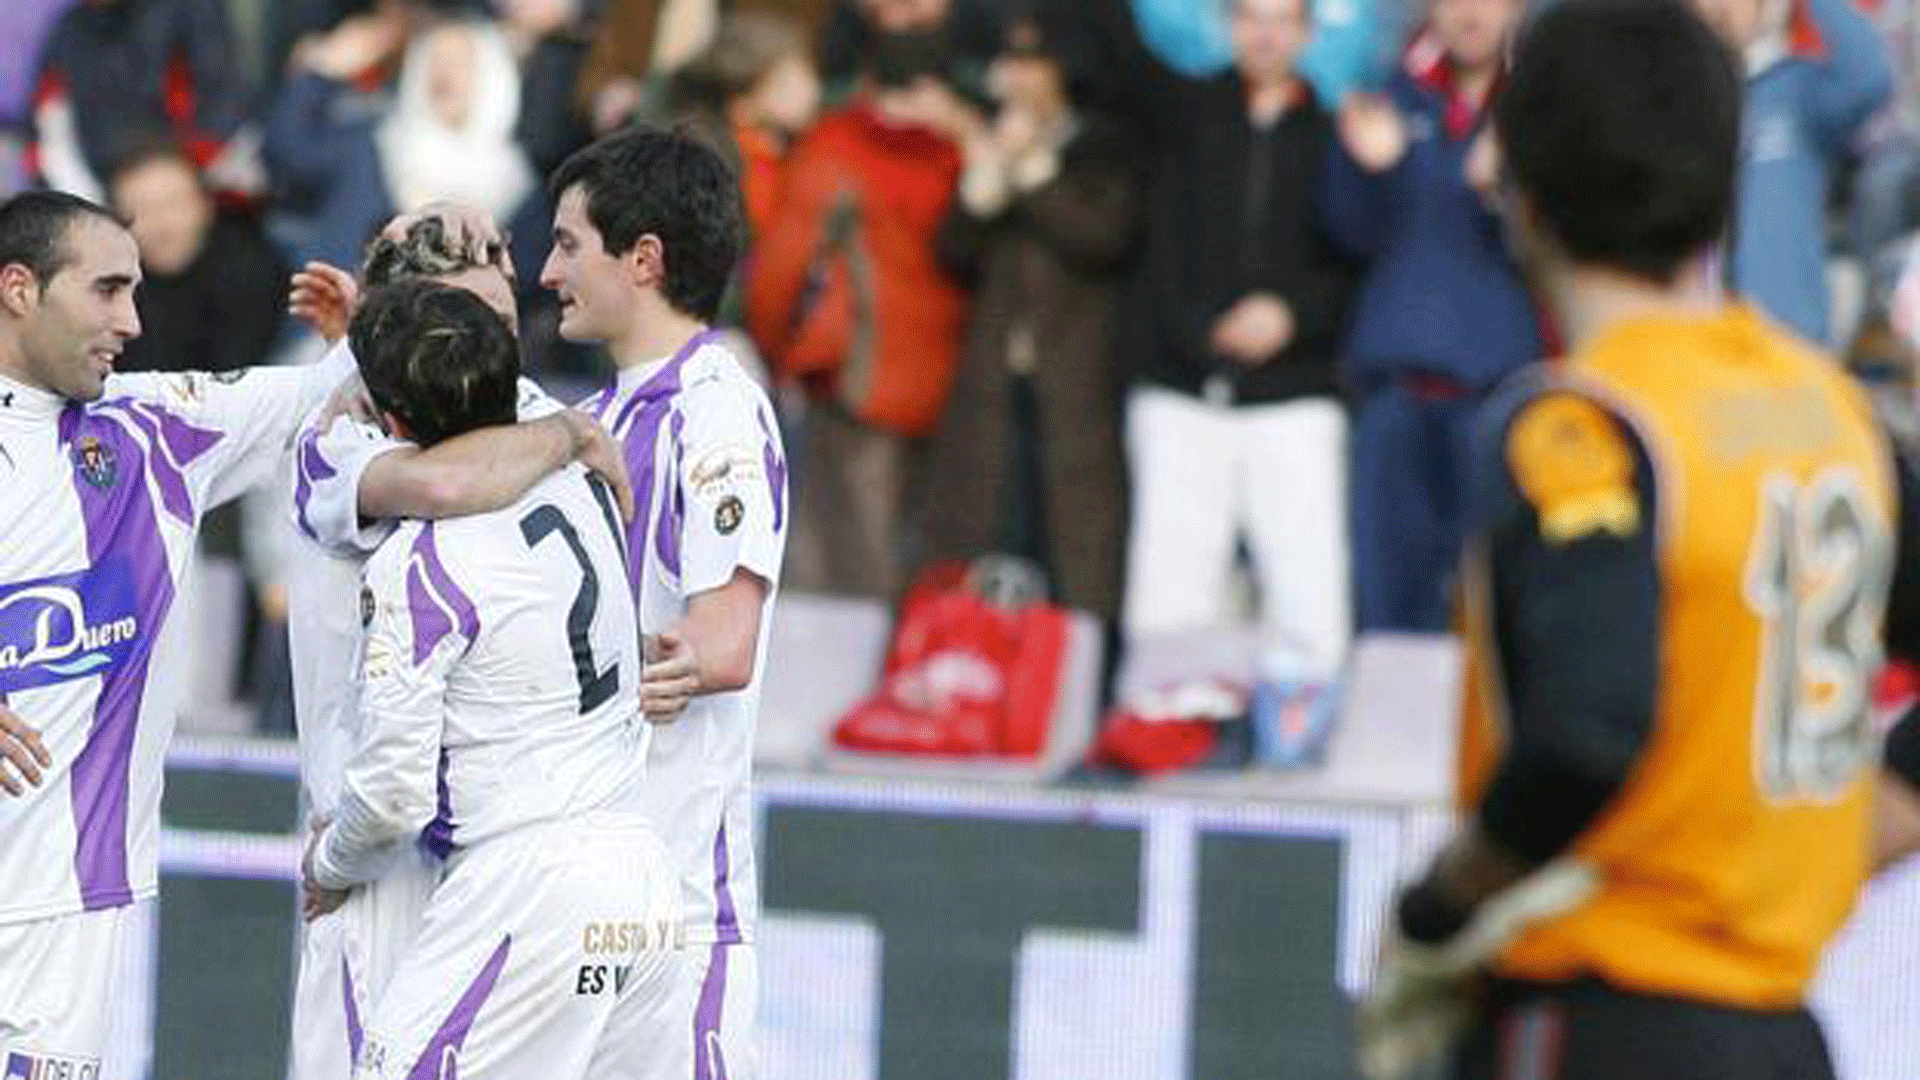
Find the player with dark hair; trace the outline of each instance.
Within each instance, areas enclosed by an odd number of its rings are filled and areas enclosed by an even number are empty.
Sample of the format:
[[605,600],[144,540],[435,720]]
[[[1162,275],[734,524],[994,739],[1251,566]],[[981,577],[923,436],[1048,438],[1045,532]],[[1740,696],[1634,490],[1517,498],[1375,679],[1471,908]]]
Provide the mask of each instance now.
[[414,279],[383,286],[355,315],[350,339],[362,380],[373,403],[395,431],[424,448],[482,427],[514,423],[520,373],[518,347],[500,314],[471,293],[452,286]]
[[767,617],[777,589],[787,520],[785,459],[768,399],[710,326],[740,254],[743,226],[736,179],[716,150],[685,133],[635,128],[580,151],[559,169],[550,186],[557,200],[553,247],[541,283],[559,293],[564,338],[603,344],[619,369],[614,384],[582,404],[625,446],[639,497],[627,544],[629,571],[649,654],[641,705],[659,726],[649,764],[648,799],[680,873],[685,934],[694,949],[689,1026],[697,1076],[749,1080],[758,1075],[752,1032],[758,975],[752,941],[759,908],[750,788],[752,741],[764,661]]
[[[1583,0],[1549,7],[1525,37],[1496,113],[1506,212],[1515,246],[1567,335],[1569,357],[1527,377],[1487,419],[1465,581],[1469,670],[1459,792],[1468,823],[1398,903],[1392,942],[1362,1021],[1362,1062],[1369,1077],[1398,1076],[1469,1023],[1454,1061],[1457,1078],[1823,1080],[1833,1075],[1821,1032],[1804,1001],[1823,950],[1851,911],[1868,868],[1868,815],[1877,750],[1867,693],[1886,643],[1907,654],[1920,644],[1917,488],[1839,365],[1720,293],[1709,268],[1733,207],[1742,87],[1733,57],[1695,13],[1669,0]],[[1469,981],[1486,972],[1477,1014],[1467,1006]]]
[[132,906],[156,895],[162,763],[182,689],[184,629],[171,618],[206,509],[244,490],[277,464],[304,414],[346,375],[345,362],[225,373],[112,374],[120,352],[141,330],[133,296],[142,276],[136,241],[109,211],[73,196],[35,191],[0,202],[0,707],[0,789],[0,902],[0,1061],[11,1075],[122,1075],[129,1063],[106,1061],[109,1002],[127,984]]
[[[516,410],[491,424],[426,448],[365,418],[318,409],[301,431],[295,462],[293,558],[289,562],[289,628],[304,800],[316,819],[330,818],[337,806],[346,760],[361,727],[359,682],[353,675],[365,628],[358,616],[365,559],[395,527],[389,514],[436,519],[500,509],[576,457],[626,488],[620,451],[591,419],[562,407],[522,377]],[[294,1080],[327,1080],[350,1073],[357,1044],[352,1017],[368,1013],[383,992],[395,962],[416,934],[442,860],[417,848],[396,853],[379,879],[356,891],[338,915],[305,923],[294,999],[290,1074]],[[511,330],[517,323],[511,261],[490,224],[446,207],[396,222],[369,246],[361,276],[369,289],[424,279],[465,290],[480,298]],[[294,278],[291,307],[345,355],[354,355],[345,340],[362,284],[342,270],[314,262]]]
[[[396,527],[367,562],[361,721],[333,820],[313,839],[304,868],[306,913],[317,918],[381,876],[395,853],[423,845],[444,862],[413,936],[355,1034],[354,1077],[576,1078],[633,1075],[684,1077],[691,1072],[677,906],[678,879],[641,800],[651,728],[639,715],[640,640],[631,594],[623,587],[622,523],[604,486],[576,464],[551,475],[501,511]],[[374,291],[352,320],[351,341],[366,385],[386,425],[423,448],[515,418],[519,349],[501,317],[467,290],[415,278]]]

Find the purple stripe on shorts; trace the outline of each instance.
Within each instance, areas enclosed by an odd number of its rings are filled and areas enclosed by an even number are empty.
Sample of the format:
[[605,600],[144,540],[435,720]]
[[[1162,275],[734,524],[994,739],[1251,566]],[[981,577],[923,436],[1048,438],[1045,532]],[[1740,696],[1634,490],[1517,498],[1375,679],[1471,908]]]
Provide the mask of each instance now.
[[766,477],[769,486],[774,516],[773,529],[776,534],[782,530],[785,510],[785,492],[787,480],[787,464],[776,450],[776,440],[764,410],[757,410],[756,417],[764,435],[763,456]]
[[701,988],[695,1016],[695,1080],[726,1080],[727,1075],[720,1034],[727,979],[728,944],[716,942],[711,948],[709,966]]
[[360,1019],[353,978],[349,961],[343,956],[342,964],[343,996],[346,1032],[349,1049],[349,1064],[357,1064],[360,1051],[364,1041],[364,1030]]
[[482,1007],[490,995],[508,957],[513,936],[507,935],[469,987],[461,996],[408,1075],[406,1080],[455,1080],[455,1066],[446,1059],[457,1054]]
[[454,851],[452,810],[448,777],[450,757],[443,747],[440,752],[437,771],[437,806],[435,818],[421,831],[419,841],[428,852],[436,857],[444,859]]
[[169,562],[146,477],[151,457],[122,424],[73,404],[60,417],[60,434],[71,458],[81,440],[96,439],[108,463],[102,482],[76,462],[73,466],[73,486],[81,509],[90,563],[96,567],[111,561],[125,566],[132,579],[137,608],[138,643],[126,662],[103,673],[87,742],[74,759],[69,782],[76,834],[74,865],[84,909],[98,910],[132,902],[127,863],[130,765],[154,642],[170,610],[175,592]]
[[714,847],[714,886],[716,901],[716,926],[717,940],[723,943],[737,943],[741,940],[735,903],[731,893],[730,882],[731,859],[724,819],[717,832]]
[[305,433],[300,440],[295,496],[296,518],[300,529],[308,538],[318,540],[317,532],[311,524],[308,509],[314,484],[335,477],[338,473],[325,459],[319,448],[320,429],[316,426]]
[[407,576],[408,598],[413,631],[413,662],[417,665],[423,662],[446,637],[457,630],[471,643],[479,632],[478,612],[472,601],[458,586],[446,570],[437,551],[434,523],[424,524],[412,550],[413,558]]

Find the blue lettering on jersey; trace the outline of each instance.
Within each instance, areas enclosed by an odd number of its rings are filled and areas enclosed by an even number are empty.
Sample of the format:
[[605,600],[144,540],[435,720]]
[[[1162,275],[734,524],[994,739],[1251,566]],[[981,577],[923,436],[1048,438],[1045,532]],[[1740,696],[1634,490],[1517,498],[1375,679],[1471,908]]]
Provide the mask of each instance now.
[[0,586],[0,693],[10,693],[84,677],[115,667],[135,652],[143,630],[133,575],[123,561],[115,559],[81,572]]

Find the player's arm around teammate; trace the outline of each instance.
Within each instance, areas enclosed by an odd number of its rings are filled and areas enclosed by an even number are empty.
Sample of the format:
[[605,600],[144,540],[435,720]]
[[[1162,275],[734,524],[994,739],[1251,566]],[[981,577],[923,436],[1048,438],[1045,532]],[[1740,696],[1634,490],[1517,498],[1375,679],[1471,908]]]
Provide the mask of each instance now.
[[[576,460],[607,482],[624,514],[631,519],[632,495],[623,454],[603,429],[585,414],[550,405],[548,415],[466,434],[426,450],[384,437],[372,414],[357,374],[343,381],[311,434],[312,452],[327,464],[327,471],[343,474],[337,488],[353,498],[330,514],[327,497],[319,499],[309,525],[324,546],[364,550],[371,546],[360,533],[360,522],[405,519],[434,520],[496,510],[513,502],[544,477]],[[499,298],[476,290],[513,325],[510,268],[500,236],[483,214],[452,204],[436,204],[420,212],[394,219],[382,236],[399,241],[425,221],[439,225],[455,244],[474,250],[472,265],[483,267],[499,263],[505,276]],[[360,286],[350,273],[324,263],[310,263],[292,277],[288,310],[338,348],[359,300]]]

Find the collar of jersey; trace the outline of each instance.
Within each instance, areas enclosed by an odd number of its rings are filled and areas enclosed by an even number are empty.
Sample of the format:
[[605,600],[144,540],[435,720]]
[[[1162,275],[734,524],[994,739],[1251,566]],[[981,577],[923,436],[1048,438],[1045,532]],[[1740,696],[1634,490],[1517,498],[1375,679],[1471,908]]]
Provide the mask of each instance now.
[[691,338],[668,358],[649,362],[622,370],[616,381],[617,396],[655,399],[672,394],[680,388],[680,373],[686,362],[704,346],[718,339],[718,332],[711,328],[702,331]]
[[41,421],[57,417],[69,403],[64,397],[52,392],[27,385],[4,375],[0,375],[0,418],[21,421]]

